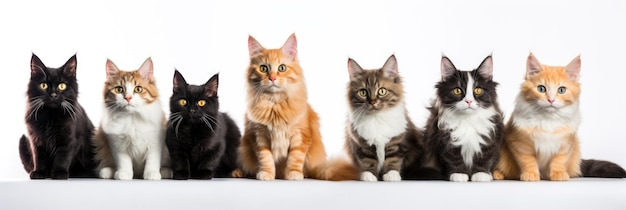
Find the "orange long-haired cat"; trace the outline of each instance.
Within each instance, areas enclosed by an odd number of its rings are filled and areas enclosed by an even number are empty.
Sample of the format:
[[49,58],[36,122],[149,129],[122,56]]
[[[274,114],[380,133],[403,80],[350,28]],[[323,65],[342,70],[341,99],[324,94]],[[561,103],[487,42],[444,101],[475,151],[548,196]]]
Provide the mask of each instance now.
[[358,169],[346,159],[335,159],[327,161],[326,153],[319,129],[319,119],[317,114],[308,103],[306,86],[302,69],[299,64],[297,53],[297,40],[293,33],[280,49],[266,49],[250,35],[248,41],[250,61],[246,76],[247,82],[247,109],[244,132],[239,150],[242,169],[243,174],[233,173],[237,177],[246,176],[255,177],[259,180],[272,180],[276,179],[299,180],[307,178],[330,180],[358,180]]
[[501,149],[501,157],[493,173],[494,179],[518,179],[524,181],[538,181],[542,179],[556,181],[565,181],[571,178],[583,176],[590,177],[624,177],[625,173],[621,167],[608,161],[586,160],[581,160],[577,132],[581,119],[579,107],[579,97],[581,89],[578,80],[581,67],[581,60],[579,55],[566,66],[554,66],[542,65],[531,52],[527,60],[527,68],[525,80],[521,86],[521,90],[516,100],[515,108],[505,128],[505,142]]

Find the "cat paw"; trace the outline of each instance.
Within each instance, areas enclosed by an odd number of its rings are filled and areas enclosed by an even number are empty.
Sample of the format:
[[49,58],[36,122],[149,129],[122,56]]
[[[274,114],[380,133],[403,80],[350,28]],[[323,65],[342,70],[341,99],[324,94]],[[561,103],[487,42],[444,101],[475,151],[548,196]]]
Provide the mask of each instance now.
[[361,173],[361,177],[360,177],[362,181],[374,182],[378,181],[377,177],[372,173],[368,171]]
[[271,174],[271,173],[265,171],[261,171],[256,174],[256,179],[261,180],[267,181],[272,180],[276,179],[275,178],[275,174]]
[[245,173],[240,169],[236,169],[231,172],[231,176],[234,178],[241,178],[245,177]]
[[211,170],[200,170],[195,174],[198,176],[194,176],[195,179],[208,180],[212,179],[214,175],[214,172]]
[[401,181],[401,176],[397,170],[392,170],[383,175],[383,180],[386,181],[390,181],[394,182]]
[[493,175],[493,179],[496,180],[504,180],[505,177],[503,173],[499,170],[494,170]]
[[145,171],[143,175],[143,179],[146,180],[161,180],[161,175],[160,171]]
[[51,177],[52,179],[63,180],[67,180],[69,177],[69,172],[65,171],[54,171],[51,173]]
[[173,179],[176,180],[186,180],[190,178],[190,174],[189,171],[183,170],[178,170],[173,172]]
[[450,175],[449,180],[455,182],[465,182],[469,181],[469,176],[467,174],[461,173],[454,173]]
[[520,175],[520,180],[523,181],[540,181],[540,177],[538,173],[532,172],[525,172]]
[[101,169],[100,169],[99,173],[99,177],[103,179],[110,179],[114,178],[114,172],[112,168],[110,167],[105,167]]
[[168,167],[162,167],[160,170],[161,178],[164,179],[171,179],[173,175],[172,169]]
[[131,171],[121,171],[119,170],[114,173],[114,178],[118,180],[132,180],[133,178],[133,172]]
[[570,178],[569,174],[566,172],[551,172],[550,175],[550,180],[553,181],[568,181]]
[[45,179],[46,177],[45,173],[41,171],[32,171],[30,174],[30,179]]
[[489,182],[493,180],[493,176],[485,172],[476,172],[478,173],[474,173],[471,177],[471,181],[474,182]]
[[304,178],[304,176],[302,172],[296,171],[289,171],[287,174],[286,179],[289,180],[303,180]]

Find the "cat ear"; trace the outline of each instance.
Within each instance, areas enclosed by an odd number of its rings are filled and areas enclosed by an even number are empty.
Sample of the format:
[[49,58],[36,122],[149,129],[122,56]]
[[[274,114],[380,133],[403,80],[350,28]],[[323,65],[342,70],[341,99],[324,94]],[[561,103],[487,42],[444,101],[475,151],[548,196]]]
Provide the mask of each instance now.
[[76,54],[74,54],[62,67],[64,74],[74,77],[76,75],[77,61]]
[[363,70],[358,63],[354,60],[350,58],[348,60],[348,70],[350,78],[353,78],[355,75],[360,74],[364,71]]
[[107,59],[106,66],[106,70],[107,78],[116,76],[118,75],[120,71],[118,67],[109,59]]
[[177,90],[184,89],[186,88],[187,84],[186,80],[184,78],[180,73],[179,71],[175,69],[175,71],[173,79],[173,92],[177,92]]
[[293,59],[295,59],[297,56],[297,40],[295,34],[296,33],[292,33],[286,41],[281,48],[281,49],[283,53],[284,54]]
[[573,59],[565,68],[565,70],[569,77],[573,80],[577,81],[578,79],[581,68],[581,62],[580,55],[579,55]]
[[205,91],[205,95],[208,97],[213,97],[217,95],[218,87],[218,85],[219,73],[218,73],[214,75],[204,84]]
[[386,77],[393,78],[397,77],[398,73],[398,68],[397,61],[395,55],[391,55],[387,60],[383,66],[382,68],[383,72],[383,75]]
[[444,56],[443,55],[441,62],[441,71],[442,81],[443,81],[448,77],[456,72],[457,70],[456,68],[448,57]]
[[149,81],[153,81],[153,63],[150,56],[144,62],[139,69],[139,72],[143,79]]
[[537,74],[542,70],[542,66],[541,64],[535,56],[531,53],[530,53],[527,59],[527,72],[526,76],[527,78],[533,76]]
[[45,75],[45,66],[41,60],[33,53],[32,52],[31,63],[31,77],[32,77],[39,74]]
[[249,54],[250,58],[254,57],[262,53],[265,48],[254,38],[250,35],[249,34],[248,42]]
[[484,78],[488,80],[490,80],[492,79],[493,71],[493,60],[491,55],[484,59],[477,69],[478,73]]

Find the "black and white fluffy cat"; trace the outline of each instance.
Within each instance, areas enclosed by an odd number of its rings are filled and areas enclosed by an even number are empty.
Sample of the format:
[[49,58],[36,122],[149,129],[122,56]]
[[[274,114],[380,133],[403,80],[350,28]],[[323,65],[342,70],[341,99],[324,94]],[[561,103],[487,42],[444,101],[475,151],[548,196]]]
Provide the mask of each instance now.
[[225,113],[219,112],[218,89],[218,74],[213,75],[204,85],[189,85],[182,75],[176,70],[173,81],[173,93],[170,99],[170,113],[166,137],[166,144],[169,150],[173,172],[173,179],[183,180],[191,178],[196,179],[210,179],[214,177],[231,177],[232,172],[237,168],[237,149],[240,143],[241,135],[239,128],[231,118]]
[[470,71],[459,71],[448,58],[444,56],[441,62],[441,68],[442,80],[436,84],[436,98],[429,109],[431,113],[426,125],[426,137],[428,144],[438,156],[443,175],[451,181],[459,182],[474,181],[484,182],[493,180],[492,172],[499,158],[499,146],[503,141],[503,115],[498,105],[496,89],[498,84],[492,80],[493,66],[492,56],[486,57],[477,69]]
[[95,169],[97,164],[94,160],[94,150],[90,143],[90,140],[94,127],[83,108],[78,102],[78,86],[76,76],[77,59],[75,54],[60,68],[47,68],[36,55],[32,53],[31,64],[31,76],[27,92],[28,101],[25,119],[29,136],[23,135],[20,140],[19,151],[24,168],[30,175],[30,179],[42,179],[46,178],[61,179],[66,179],[70,177],[95,177]]

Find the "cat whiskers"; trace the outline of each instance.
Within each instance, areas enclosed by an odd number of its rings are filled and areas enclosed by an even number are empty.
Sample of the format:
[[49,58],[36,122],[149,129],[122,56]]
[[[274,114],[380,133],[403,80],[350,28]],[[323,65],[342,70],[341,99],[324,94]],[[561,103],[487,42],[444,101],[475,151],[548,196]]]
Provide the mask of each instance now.
[[169,119],[168,126],[170,126],[170,127],[175,125],[174,130],[175,130],[175,134],[178,138],[178,129],[182,121],[183,117],[179,112],[176,112],[171,114]]
[[37,117],[39,109],[44,106],[44,102],[41,95],[36,97],[33,97],[33,98],[30,102],[31,105],[30,112],[27,118],[30,119],[34,116],[34,120],[37,120]]
[[214,129],[211,123],[214,123],[216,126],[221,128],[221,125],[219,125],[214,117],[210,115],[206,114],[204,114],[201,119],[211,130],[212,131],[214,131]]
[[71,104],[71,103],[66,100],[61,103],[61,105],[64,111],[68,113],[73,120],[76,120],[76,117],[75,106]]

